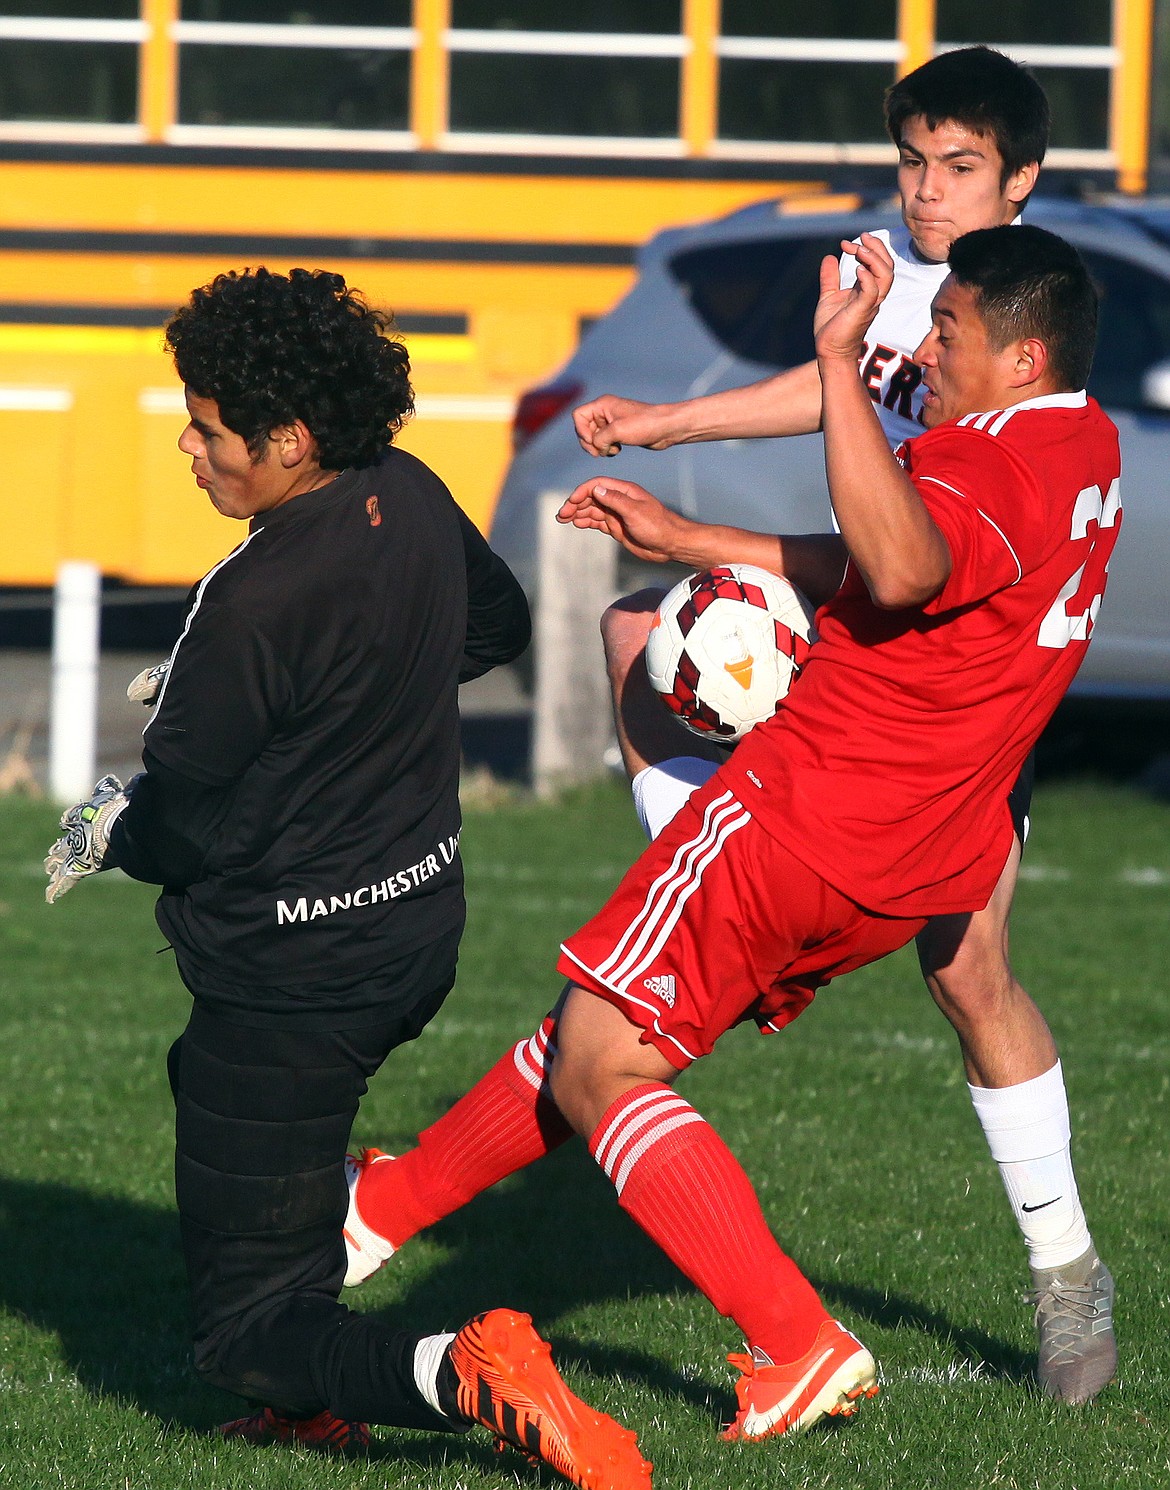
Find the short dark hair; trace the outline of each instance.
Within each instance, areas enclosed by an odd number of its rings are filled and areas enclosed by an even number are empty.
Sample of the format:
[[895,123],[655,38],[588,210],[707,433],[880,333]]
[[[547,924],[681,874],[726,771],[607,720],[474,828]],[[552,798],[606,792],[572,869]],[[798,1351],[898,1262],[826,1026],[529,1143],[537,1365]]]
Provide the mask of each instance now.
[[300,418],[314,437],[323,469],[332,470],[371,465],[414,409],[406,347],[390,336],[392,316],[370,308],[337,272],[294,268],[287,276],[261,268],[220,274],[208,285],[197,289],[166,325],[165,338],[180,378],[196,395],[216,401],[223,424],[241,436],[258,460],[270,430]]
[[974,46],[939,54],[902,78],[885,95],[885,123],[893,143],[900,147],[907,120],[922,115],[931,131],[943,122],[954,122],[994,141],[1003,162],[1001,185],[1023,166],[1043,161],[1048,143],[1050,115],[1046,93],[1029,71],[1000,52],[985,46]]
[[1099,295],[1077,250],[1053,233],[1031,225],[1008,225],[968,232],[953,243],[947,263],[956,282],[972,290],[992,348],[997,352],[1017,340],[1034,337],[1046,345],[1053,374],[1063,391],[1084,388],[1091,369],[1096,340]]

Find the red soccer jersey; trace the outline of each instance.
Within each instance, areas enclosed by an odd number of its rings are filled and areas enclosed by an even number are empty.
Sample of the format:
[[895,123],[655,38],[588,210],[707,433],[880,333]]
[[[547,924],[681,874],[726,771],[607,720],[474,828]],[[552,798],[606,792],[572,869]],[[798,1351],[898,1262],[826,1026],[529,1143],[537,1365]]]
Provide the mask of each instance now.
[[800,680],[773,719],[751,731],[722,771],[746,808],[830,884],[871,911],[904,916],[974,910],[986,905],[1009,851],[1013,831],[1006,800],[1017,774],[1078,668],[1092,632],[1120,519],[1120,455],[1116,427],[1082,392],[1047,396],[939,426],[900,447],[899,457],[949,546],[953,568],[943,590],[923,608],[884,612],[875,606],[854,566],[849,565],[840,591],[816,616],[820,635]]

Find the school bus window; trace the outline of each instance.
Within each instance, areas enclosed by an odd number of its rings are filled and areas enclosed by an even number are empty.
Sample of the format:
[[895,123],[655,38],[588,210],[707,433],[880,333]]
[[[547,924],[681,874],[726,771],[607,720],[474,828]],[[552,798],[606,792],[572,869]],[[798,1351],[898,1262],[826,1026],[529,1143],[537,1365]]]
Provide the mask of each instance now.
[[627,0],[592,0],[588,6],[582,6],[579,0],[453,0],[452,25],[459,28],[504,30],[615,33],[678,33],[681,25],[681,0],[640,0],[635,6]]
[[137,114],[138,47],[121,43],[48,41],[9,39],[0,44],[0,117],[8,121],[133,124]]
[[3,0],[0,10],[5,18],[25,18],[103,20],[138,20],[140,8],[138,0]]
[[179,74],[179,119],[184,124],[289,127],[328,127],[340,129],[404,130],[408,124],[410,58],[408,52],[318,48],[244,47],[200,45],[181,48]]
[[591,56],[547,56],[480,54],[468,52],[451,56],[450,127],[452,131],[566,136],[669,138],[677,135],[679,125],[679,64],[676,59]]
[[1112,5],[1098,0],[1062,0],[1058,6],[1050,0],[1013,0],[1012,4],[995,7],[993,23],[986,0],[937,0],[936,36],[947,43],[977,44],[987,41],[990,30],[999,44],[1094,45],[1107,47],[1110,43]]
[[1107,69],[1033,67],[1033,72],[1047,93],[1051,109],[1051,126],[1050,145],[1055,148],[1104,149],[1108,146],[1110,75]]
[[721,64],[719,95],[719,136],[725,140],[881,142],[886,139],[875,102],[895,79],[889,64],[735,59],[725,58]]
[[777,5],[774,0],[723,0],[721,11],[721,31],[724,36],[803,38],[893,38],[897,29],[898,0],[821,0],[814,6]]
[[407,26],[411,24],[411,0],[314,0],[286,0],[283,4],[270,0],[182,0],[181,15],[182,20],[242,24],[364,26]]

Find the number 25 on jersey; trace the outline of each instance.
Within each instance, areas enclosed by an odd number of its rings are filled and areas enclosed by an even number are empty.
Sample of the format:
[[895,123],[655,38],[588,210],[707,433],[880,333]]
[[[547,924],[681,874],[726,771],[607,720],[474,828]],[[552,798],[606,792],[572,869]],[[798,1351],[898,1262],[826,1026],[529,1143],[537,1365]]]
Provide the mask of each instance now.
[[1074,508],[1070,538],[1074,542],[1088,538],[1091,546],[1085,560],[1064,585],[1040,625],[1037,644],[1043,647],[1062,650],[1074,641],[1086,641],[1090,638],[1102,599],[1110,555],[1121,515],[1120,484],[1116,478],[1105,495],[1097,485],[1079,492]]

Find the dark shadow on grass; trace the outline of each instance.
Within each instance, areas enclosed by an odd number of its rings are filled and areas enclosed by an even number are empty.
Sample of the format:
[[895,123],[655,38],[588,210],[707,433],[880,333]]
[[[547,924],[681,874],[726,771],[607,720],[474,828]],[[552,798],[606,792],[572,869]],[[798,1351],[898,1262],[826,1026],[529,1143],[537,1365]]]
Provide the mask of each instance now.
[[173,1214],[117,1197],[108,1197],[57,1184],[0,1179],[0,1299],[6,1308],[60,1339],[65,1361],[83,1385],[96,1394],[122,1397],[166,1422],[177,1420],[189,1427],[201,1418],[192,1399],[212,1397],[196,1385],[191,1370],[184,1273],[180,1257],[177,1219]]
[[[0,1305],[58,1339],[66,1366],[92,1395],[121,1399],[176,1431],[204,1431],[241,1412],[240,1400],[199,1383],[191,1365],[185,1282],[175,1214],[116,1197],[101,1196],[68,1186],[0,1178]],[[614,1295],[669,1292],[685,1285],[666,1260],[625,1220],[600,1182],[601,1243],[588,1267],[567,1266],[557,1267],[554,1253],[540,1246],[539,1233],[554,1237],[557,1230],[536,1222],[531,1252],[501,1251],[485,1266],[480,1224],[469,1214],[445,1224],[443,1238],[456,1254],[412,1290],[407,1301],[391,1310],[394,1324],[405,1329],[442,1329],[499,1303],[522,1307],[548,1319],[573,1305]],[[559,1360],[605,1376],[627,1376],[707,1408],[712,1397],[696,1382],[686,1382],[650,1356],[634,1351],[584,1346],[552,1335]],[[488,1470],[499,1462],[483,1440],[409,1434],[381,1428],[375,1455],[429,1466],[451,1456]],[[485,1197],[489,1206],[526,1205],[501,1194]],[[588,1218],[584,1208],[566,1220],[577,1231]],[[629,1278],[620,1277],[621,1257],[631,1250]],[[542,1186],[525,1176],[537,1209]]]
[[[482,1309],[502,1304],[527,1310],[552,1343],[559,1363],[605,1378],[623,1378],[717,1420],[726,1420],[732,1405],[730,1374],[717,1359],[702,1363],[702,1375],[684,1374],[653,1354],[631,1347],[568,1338],[555,1327],[567,1312],[612,1300],[682,1298],[690,1285],[617,1207],[612,1190],[580,1146],[574,1144],[473,1202],[435,1228],[431,1236],[448,1254],[405,1286],[402,1297],[381,1313],[390,1324],[406,1329],[455,1327]],[[174,1213],[66,1186],[0,1178],[0,1300],[8,1310],[59,1338],[66,1364],[93,1395],[119,1398],[177,1430],[203,1431],[239,1412],[239,1400],[206,1387],[195,1378],[190,1362],[185,1284]],[[831,1308],[840,1305],[884,1328],[909,1327],[935,1336],[994,1376],[1019,1381],[1030,1378],[1032,1361],[1020,1350],[907,1299],[834,1278],[814,1280]],[[452,1458],[488,1469],[498,1462],[481,1441],[380,1431],[375,1456],[427,1466]]]
[[829,1306],[843,1305],[858,1316],[886,1329],[911,1328],[947,1343],[966,1361],[981,1368],[980,1376],[1024,1384],[1034,1381],[1035,1360],[1033,1356],[977,1328],[959,1326],[945,1316],[913,1301],[837,1280],[826,1280],[813,1277],[811,1281]]
[[[195,1376],[190,1357],[185,1278],[180,1255],[176,1215],[118,1197],[105,1197],[60,1184],[27,1182],[0,1177],[0,1306],[59,1339],[65,1365],[92,1396],[118,1400],[160,1420],[168,1434],[204,1433],[242,1411],[241,1400],[203,1385]],[[449,1462],[485,1476],[518,1472],[521,1483],[544,1486],[559,1482],[551,1472],[531,1470],[517,1454],[498,1455],[482,1432],[469,1435],[421,1434],[381,1427],[377,1429],[370,1460],[413,1466],[424,1474]],[[291,1472],[303,1451],[278,1449],[264,1451],[286,1455]],[[474,1307],[463,1309],[464,1318],[491,1303],[481,1294]],[[437,1317],[422,1326],[440,1328]]]

